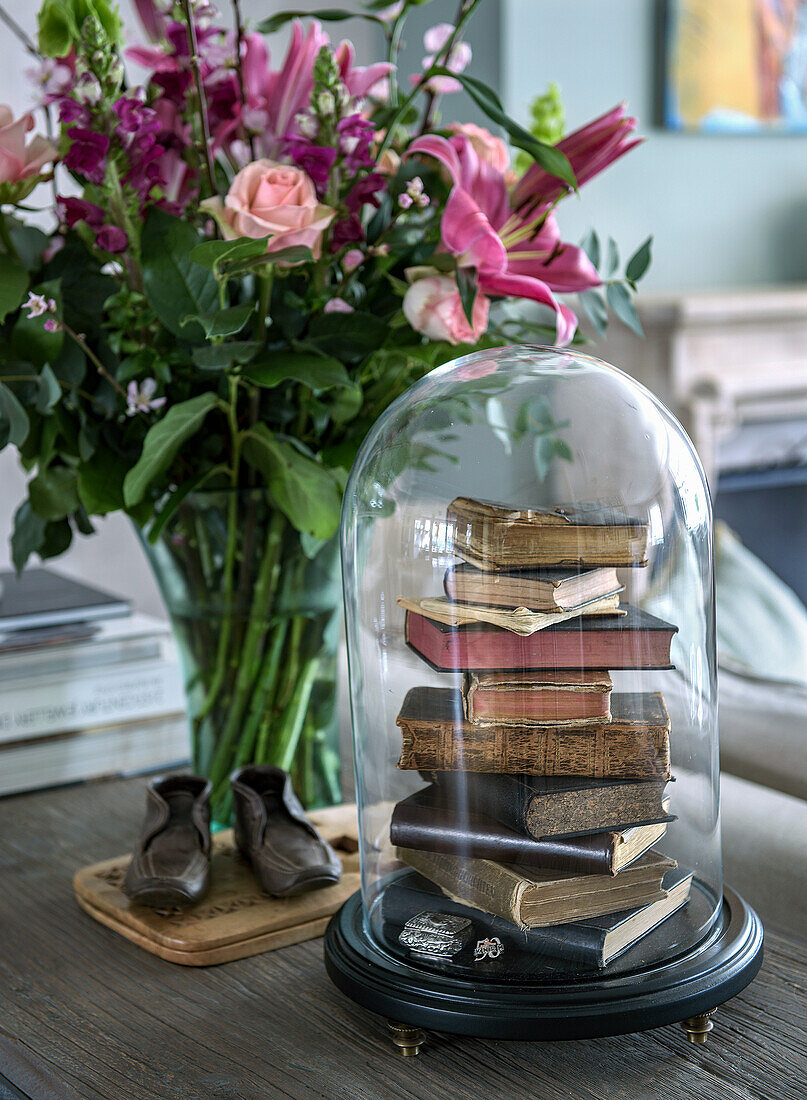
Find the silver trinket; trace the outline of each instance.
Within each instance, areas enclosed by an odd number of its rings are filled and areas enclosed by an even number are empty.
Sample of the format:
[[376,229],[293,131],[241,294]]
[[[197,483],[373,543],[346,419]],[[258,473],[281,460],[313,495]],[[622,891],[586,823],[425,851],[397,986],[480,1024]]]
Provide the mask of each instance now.
[[414,954],[427,958],[441,959],[451,958],[471,941],[473,929],[472,922],[464,917],[428,911],[423,911],[407,921],[399,936],[399,942]]
[[500,957],[504,952],[504,946],[501,940],[497,937],[488,937],[477,942],[474,952],[474,961],[480,961],[487,958],[494,959]]

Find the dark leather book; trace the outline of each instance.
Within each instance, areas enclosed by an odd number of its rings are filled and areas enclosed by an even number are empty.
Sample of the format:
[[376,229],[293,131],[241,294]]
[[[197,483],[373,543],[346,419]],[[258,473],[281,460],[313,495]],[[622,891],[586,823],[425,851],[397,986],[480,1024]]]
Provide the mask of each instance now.
[[448,506],[447,518],[454,526],[454,552],[479,569],[492,571],[551,566],[643,566],[648,562],[649,525],[619,509],[594,503],[556,506],[549,508],[522,508],[459,497]]
[[465,562],[448,568],[444,578],[444,589],[447,597],[456,602],[485,605],[510,609],[525,607],[531,610],[550,612],[581,609],[590,602],[622,591],[615,568],[578,569],[574,568],[547,568],[539,570],[523,570],[493,573],[480,570]]
[[[482,915],[478,910],[448,899],[435,884],[413,870],[403,873],[383,889],[381,901],[381,916],[385,924],[396,932],[412,917],[425,910],[461,916],[473,921],[473,936],[465,957],[454,957],[452,964],[474,969],[472,953],[475,940],[497,935],[505,945],[504,960],[511,973],[516,960],[521,973],[573,972],[606,967],[619,957],[621,971],[643,965],[647,953],[653,955],[653,932],[668,919],[678,921],[690,894],[692,873],[676,868],[667,872],[662,879],[662,888],[668,896],[646,905],[573,923],[522,930],[515,929],[511,922],[492,915]],[[678,927],[678,939],[684,929]]]
[[461,690],[423,686],[409,690],[396,721],[402,732],[402,753],[398,765],[400,769],[525,774],[541,776],[583,776],[596,778],[665,779],[670,778],[669,719],[661,693],[616,693],[612,698],[612,720],[592,725],[533,726],[477,725],[465,719]]
[[503,628],[486,624],[448,626],[407,610],[405,631],[407,644],[432,667],[439,671],[492,671],[551,669],[669,669],[671,640],[678,628],[636,607],[625,605],[623,614],[575,617],[525,637]]
[[542,928],[531,934],[531,946],[541,953],[603,968],[649,933],[689,901],[693,873],[674,868],[665,874],[661,884],[667,896],[646,905],[567,924],[559,924]]
[[653,850],[648,851],[616,877],[546,869],[518,867],[490,860],[467,858],[403,848],[395,850],[399,859],[436,884],[452,900],[508,920],[520,928],[533,928],[574,921],[637,907],[667,897],[661,885],[664,874],[676,866],[676,862]]
[[579,872],[585,874],[617,874],[661,839],[667,828],[666,822],[621,830],[615,830],[564,839],[551,837],[537,840],[509,828],[484,814],[470,814],[440,794],[439,789],[432,785],[399,802],[394,809],[390,825],[390,840],[393,845],[414,849],[507,862],[511,864]]
[[674,820],[663,805],[666,780],[618,780],[440,771],[420,773],[428,780],[436,783],[452,802],[466,806],[469,812],[485,814],[514,830],[535,838],[576,836]]

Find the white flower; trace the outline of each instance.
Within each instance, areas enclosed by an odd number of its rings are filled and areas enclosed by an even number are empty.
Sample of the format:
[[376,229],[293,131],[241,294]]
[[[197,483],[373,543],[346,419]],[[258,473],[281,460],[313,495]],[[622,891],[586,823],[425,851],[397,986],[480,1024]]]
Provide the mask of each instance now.
[[32,319],[40,316],[47,312],[55,312],[56,308],[55,300],[46,298],[44,295],[39,295],[29,292],[28,300],[23,304],[23,308],[28,310],[27,319]]
[[130,381],[127,388],[127,416],[133,416],[138,412],[148,412],[161,408],[166,402],[166,397],[154,398],[157,388],[157,380],[148,377],[139,384],[134,380]]
[[324,117],[330,117],[334,114],[335,108],[335,100],[333,94],[326,90],[319,93],[317,100],[317,109],[320,115]]

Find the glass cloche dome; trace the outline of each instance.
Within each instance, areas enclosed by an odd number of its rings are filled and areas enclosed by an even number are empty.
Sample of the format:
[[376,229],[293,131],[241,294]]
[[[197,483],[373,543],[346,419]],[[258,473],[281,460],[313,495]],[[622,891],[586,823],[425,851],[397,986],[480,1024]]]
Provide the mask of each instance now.
[[[343,561],[362,874],[361,903],[354,906],[358,954],[370,953],[411,989],[494,991],[502,1013],[525,989],[568,990],[594,983],[605,1000],[633,977],[659,972],[718,940],[725,907],[721,867],[711,504],[702,466],[682,426],[647,390],[619,370],[573,350],[514,347],[476,353],[434,370],[395,402],[367,436],[350,476],[343,513]],[[364,1002],[395,1017],[389,1004]]]

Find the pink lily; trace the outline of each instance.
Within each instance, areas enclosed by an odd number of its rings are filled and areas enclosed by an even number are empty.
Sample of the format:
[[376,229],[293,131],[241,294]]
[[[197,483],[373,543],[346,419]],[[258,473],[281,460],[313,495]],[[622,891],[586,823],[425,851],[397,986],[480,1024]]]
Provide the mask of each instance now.
[[383,62],[364,67],[353,67],[354,49],[352,42],[345,40],[339,44],[334,53],[335,60],[339,69],[341,79],[352,98],[358,99],[368,95],[375,85],[388,76],[394,67],[391,63]]
[[[578,188],[644,140],[634,136],[637,120],[626,115],[626,107],[623,103],[562,139],[556,147],[569,159]],[[540,206],[552,204],[568,190],[568,185],[535,163],[527,171],[517,183],[511,196],[514,209],[535,212]]]
[[469,139],[463,134],[454,134],[450,140],[433,134],[425,136],[411,144],[408,155],[418,153],[435,157],[447,168],[454,185],[447,202],[441,225],[443,247],[457,257],[460,265],[476,267],[479,290],[489,295],[525,298],[544,304],[556,312],[556,337],[559,344],[569,343],[577,326],[577,318],[571,309],[558,301],[552,291],[567,292],[581,290],[598,285],[600,281],[595,269],[581,249],[562,242],[554,219],[546,210],[525,220],[520,212],[511,210],[507,187],[503,174],[491,165],[480,160]]

